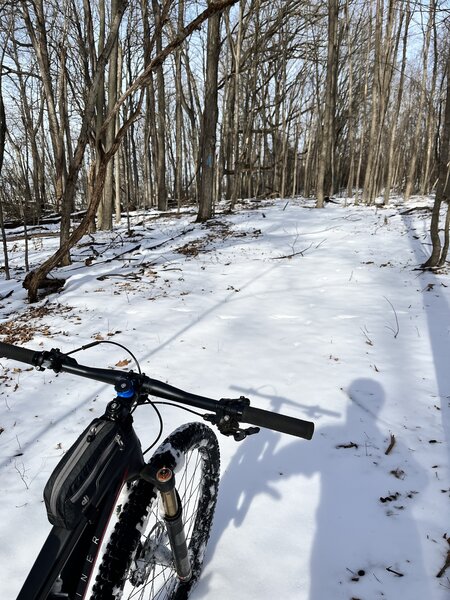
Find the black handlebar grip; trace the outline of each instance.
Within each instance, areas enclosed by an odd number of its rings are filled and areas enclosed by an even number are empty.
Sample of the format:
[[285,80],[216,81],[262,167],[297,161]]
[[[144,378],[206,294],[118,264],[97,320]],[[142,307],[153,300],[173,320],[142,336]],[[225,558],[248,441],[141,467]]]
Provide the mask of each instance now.
[[36,365],[35,360],[35,356],[39,354],[39,352],[9,344],[0,342],[0,357],[4,357],[24,363],[32,365]]
[[314,431],[314,423],[272,412],[250,407],[244,409],[242,417],[239,420],[246,423],[270,429],[309,440],[312,438]]

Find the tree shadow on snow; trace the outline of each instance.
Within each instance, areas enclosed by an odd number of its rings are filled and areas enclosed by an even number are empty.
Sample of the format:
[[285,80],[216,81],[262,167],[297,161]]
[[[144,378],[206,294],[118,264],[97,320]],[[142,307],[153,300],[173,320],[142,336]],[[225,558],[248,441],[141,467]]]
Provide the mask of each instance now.
[[[427,319],[430,340],[440,404],[440,412],[447,450],[448,459],[450,459],[450,379],[449,375],[450,355],[450,307],[447,297],[448,293],[443,293],[440,279],[431,271],[427,271],[425,275],[426,280],[421,279],[420,283],[423,295],[423,304]],[[402,215],[403,222],[408,232],[408,239],[418,265],[425,263],[429,255],[429,248],[425,254],[421,237],[414,236],[410,233],[412,228],[410,215]]]

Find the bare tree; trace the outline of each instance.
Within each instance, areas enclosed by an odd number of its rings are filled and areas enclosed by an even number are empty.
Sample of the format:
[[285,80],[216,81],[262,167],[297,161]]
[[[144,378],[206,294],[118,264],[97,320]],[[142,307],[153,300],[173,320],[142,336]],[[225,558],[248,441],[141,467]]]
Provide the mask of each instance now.
[[[447,257],[449,245],[450,203],[450,48],[449,46],[446,67],[446,93],[443,125],[438,163],[438,180],[430,228],[430,232],[432,244],[432,253],[428,260],[423,264],[423,268],[434,268],[441,267],[445,262]],[[439,232],[440,218],[440,211],[443,204],[447,204],[447,210],[444,228],[444,246],[442,243]]]
[[212,217],[214,205],[214,178],[216,163],[216,132],[218,116],[218,69],[220,45],[220,13],[216,13],[208,20],[206,77],[204,106],[202,119],[200,161],[199,209],[196,221],[203,222]]
[[419,118],[417,118],[411,143],[411,154],[407,171],[407,177],[404,195],[404,199],[408,200],[415,189],[417,177],[416,166],[418,158],[419,144],[418,144],[422,126],[422,120],[420,117],[422,114],[426,96],[426,84],[428,76],[428,66],[429,52],[431,37],[433,31],[436,12],[436,0],[430,0],[428,10],[428,20],[426,28],[424,43],[422,53],[422,77],[420,85],[420,91],[417,109]]
[[[166,180],[166,104],[165,79],[162,62],[155,68],[156,82],[156,100],[154,104],[156,111],[155,117],[156,121],[156,159],[155,169],[157,185],[157,195],[158,209],[163,211],[167,209],[168,199]],[[153,11],[155,18],[155,50],[157,54],[162,53],[163,41],[163,24],[170,6],[171,0],[165,0],[162,7],[158,0],[152,0]]]
[[323,208],[325,195],[330,195],[331,189],[324,189],[326,171],[330,166],[330,161],[333,155],[333,134],[336,100],[337,56],[337,40],[339,9],[339,4],[338,0],[328,0],[328,30],[326,84],[324,106],[323,112],[321,116],[322,122],[320,137],[320,151],[318,161],[318,168],[316,186],[316,207]]
[[[2,69],[4,54],[4,50],[0,60],[0,175],[1,175],[4,159],[5,146],[7,127],[5,110],[2,87]],[[4,225],[4,221],[2,201],[0,196],[0,228],[1,232],[5,267],[5,275],[6,279],[10,279],[7,243]]]
[[[112,216],[115,192],[114,181],[115,176],[118,177],[118,173],[115,169],[115,161],[110,161],[107,168],[104,193],[99,206],[98,217],[98,228],[104,230],[112,230]],[[116,35],[111,52],[108,65],[107,105],[106,110],[108,114],[112,109],[117,101],[118,93],[119,57],[119,46],[118,35]],[[106,152],[110,149],[115,139],[118,118],[111,120],[106,128],[105,143]],[[118,10],[120,0],[111,0],[110,8],[112,16],[116,15]]]
[[[28,273],[23,284],[28,292],[28,298],[32,302],[37,300],[39,288],[51,270],[57,266],[64,255],[81,239],[95,215],[98,206],[103,194],[107,165],[117,152],[126,133],[141,111],[143,96],[142,92],[148,84],[152,74],[177,47],[205,21],[212,17],[237,0],[217,0],[210,3],[206,9],[196,17],[163,48],[150,62],[144,70],[118,99],[106,117],[103,123],[102,131],[106,131],[111,121],[115,120],[117,112],[127,99],[137,93],[140,98],[134,111],[122,125],[109,149],[101,155],[92,192],[92,198],[86,214],[80,224],[71,234],[68,239],[57,251],[35,270]],[[94,115],[99,87],[102,81],[101,76],[113,47],[126,5],[124,0],[118,2],[117,12],[112,21],[110,29],[103,51],[98,58],[96,68],[87,97],[85,109],[77,143],[69,169],[65,194],[73,198],[79,173],[81,169],[85,150],[89,140],[90,126]]]

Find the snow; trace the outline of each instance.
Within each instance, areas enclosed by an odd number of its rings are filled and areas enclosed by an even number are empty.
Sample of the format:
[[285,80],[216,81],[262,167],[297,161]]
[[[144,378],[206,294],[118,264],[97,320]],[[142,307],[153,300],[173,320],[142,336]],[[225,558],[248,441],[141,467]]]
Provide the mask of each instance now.
[[[125,228],[84,238],[74,253],[75,264],[54,274],[68,278],[64,288],[29,309],[20,282],[23,272],[23,242],[17,239],[8,243],[15,280],[0,282],[0,299],[13,289],[12,295],[0,301],[0,328],[20,344],[31,348],[72,350],[101,337],[130,347],[147,375],[195,393],[215,398],[249,396],[253,406],[315,421],[316,433],[310,442],[266,430],[241,442],[220,436],[222,475],[216,514],[203,572],[191,599],[213,599],[366,600],[440,600],[450,597],[450,570],[436,579],[448,552],[450,484],[448,474],[450,422],[450,287],[449,275],[415,270],[429,254],[429,212],[402,213],[406,208],[431,202],[420,197],[406,207],[400,204],[386,208],[331,205],[316,211],[303,199],[244,204],[234,215],[220,214],[209,226],[197,225],[190,211],[162,218],[156,213],[132,215],[133,236],[128,236]],[[107,386],[64,375],[37,372],[0,358],[0,482],[0,573],[4,600],[14,599],[50,527],[46,520],[41,490],[59,458],[112,396]],[[74,355],[80,363],[109,368],[128,357],[124,351],[107,344]],[[159,430],[153,411],[142,407],[136,413],[136,428],[146,448]],[[55,236],[30,240],[30,263],[35,266],[58,245]],[[164,406],[165,435],[193,416]],[[396,443],[387,455],[392,434]]]

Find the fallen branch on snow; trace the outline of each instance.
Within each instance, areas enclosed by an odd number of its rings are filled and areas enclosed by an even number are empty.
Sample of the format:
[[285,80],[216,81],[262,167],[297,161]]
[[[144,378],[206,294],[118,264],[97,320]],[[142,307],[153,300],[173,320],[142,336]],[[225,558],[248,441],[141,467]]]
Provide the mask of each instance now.
[[389,455],[396,443],[396,439],[394,435],[392,434],[390,434],[390,442],[385,452],[385,455]]
[[302,250],[303,251],[294,252],[291,254],[277,257],[273,257],[274,260],[286,259],[290,259],[294,257],[295,256],[299,255],[303,256],[304,255],[303,253],[310,249],[313,244],[312,242],[308,247]]

